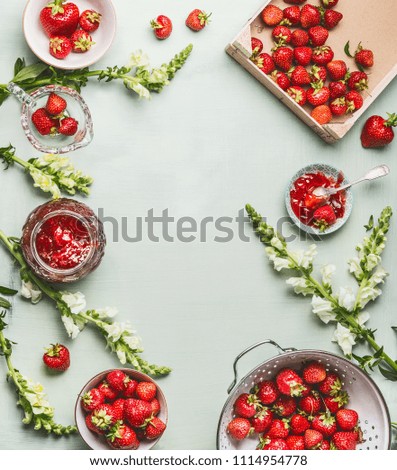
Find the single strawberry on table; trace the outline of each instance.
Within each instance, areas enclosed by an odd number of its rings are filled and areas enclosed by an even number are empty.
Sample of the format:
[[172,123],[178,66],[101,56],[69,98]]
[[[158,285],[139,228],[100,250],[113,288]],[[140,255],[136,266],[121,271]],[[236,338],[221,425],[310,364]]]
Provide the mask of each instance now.
[[246,438],[250,433],[251,429],[251,423],[245,418],[235,418],[228,424],[227,429],[232,438],[236,439],[237,440],[242,440]]
[[144,434],[147,439],[152,440],[159,438],[164,432],[166,428],[166,424],[159,418],[155,416],[150,418],[147,422],[146,426],[144,429]]
[[313,223],[322,233],[335,223],[337,219],[333,208],[329,205],[324,205],[316,210],[313,215]]
[[268,4],[261,13],[261,17],[264,23],[269,26],[275,26],[279,24],[283,19],[284,15],[283,10],[276,6],[271,4]]
[[205,27],[210,21],[209,17],[213,14],[211,13],[207,14],[207,13],[199,9],[194,9],[188,16],[185,22],[186,26],[190,28],[192,30],[197,32],[200,31],[205,28]]
[[61,134],[67,136],[71,136],[75,135],[78,129],[78,123],[75,118],[69,117],[64,117],[60,122],[60,124],[57,130],[59,134]]
[[72,35],[70,39],[72,44],[72,51],[76,53],[83,53],[88,52],[95,43],[90,35],[90,34],[83,30],[76,30]]
[[324,125],[329,123],[332,119],[332,113],[330,107],[327,105],[321,105],[314,108],[311,113],[311,117],[321,125]]
[[150,23],[151,28],[152,28],[157,39],[163,40],[168,38],[171,34],[173,29],[173,25],[172,22],[169,17],[168,17],[164,15],[160,15],[155,19],[153,19]]
[[373,51],[368,49],[364,49],[361,43],[360,42],[355,53],[355,60],[357,64],[365,68],[369,68],[373,67],[374,63],[374,55]]
[[64,59],[72,52],[73,46],[71,40],[65,36],[54,35],[56,36],[51,37],[49,43],[49,51],[52,56],[60,60]]
[[102,15],[94,10],[92,10],[94,9],[84,10],[80,17],[79,22],[80,27],[84,30],[89,33],[96,31],[99,27],[102,19]]
[[90,412],[94,410],[100,405],[105,402],[105,396],[103,392],[98,388],[93,388],[85,393],[81,398],[81,402],[82,406],[85,411]]
[[57,343],[51,345],[46,351],[43,356],[43,361],[45,365],[49,368],[53,370],[60,371],[66,371],[70,366],[70,354],[68,349],[62,344]]
[[70,37],[79,25],[80,13],[78,7],[72,2],[65,2],[65,0],[54,0],[40,11],[40,21],[43,28],[47,35],[52,38],[53,35]]
[[49,114],[53,116],[57,116],[62,115],[62,113],[66,110],[67,104],[66,100],[60,96],[55,93],[51,93],[48,98],[45,108]]
[[388,114],[388,119],[386,119],[381,116],[375,115],[370,117],[365,124],[361,134],[361,140],[363,148],[376,148],[383,147],[391,143],[394,138],[394,134],[393,127],[397,127],[397,114]]
[[138,449],[140,442],[137,437],[135,431],[128,426],[122,423],[122,421],[118,421],[111,429],[106,435],[107,442],[112,448],[117,449],[127,449],[131,450],[134,449]]

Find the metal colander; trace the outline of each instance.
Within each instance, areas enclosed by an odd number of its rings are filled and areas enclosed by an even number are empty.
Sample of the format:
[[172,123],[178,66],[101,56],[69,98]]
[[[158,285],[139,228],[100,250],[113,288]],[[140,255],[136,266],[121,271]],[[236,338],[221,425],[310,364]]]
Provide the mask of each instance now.
[[[243,393],[249,393],[254,384],[264,380],[273,379],[279,370],[286,367],[300,369],[304,362],[316,361],[325,365],[327,371],[334,372],[340,376],[343,384],[343,389],[347,391],[350,397],[348,406],[356,410],[360,418],[360,424],[365,441],[357,446],[358,449],[371,450],[386,450],[390,448],[391,440],[391,424],[389,412],[384,399],[379,389],[372,379],[356,366],[347,360],[334,354],[318,350],[297,350],[293,348],[284,349],[272,340],[265,340],[251,346],[238,355],[233,364],[235,378],[228,390],[229,396],[222,410],[218,426],[217,441],[217,448],[221,450],[254,450],[258,442],[258,436],[253,436],[239,442],[230,438],[227,432],[227,425],[235,417],[233,405],[237,397]],[[265,361],[245,376],[237,385],[237,363],[245,354],[263,344],[270,344],[278,349],[279,354]]]

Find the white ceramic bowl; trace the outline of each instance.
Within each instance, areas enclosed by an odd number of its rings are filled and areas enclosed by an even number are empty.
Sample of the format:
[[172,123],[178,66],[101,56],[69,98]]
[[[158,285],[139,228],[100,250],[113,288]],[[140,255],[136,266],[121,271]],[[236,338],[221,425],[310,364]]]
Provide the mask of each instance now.
[[[93,450],[113,450],[106,442],[106,440],[102,437],[89,430],[86,425],[85,420],[87,414],[83,409],[81,405],[81,397],[89,390],[97,386],[105,379],[107,374],[116,369],[111,369],[102,372],[90,379],[82,389],[77,398],[75,406],[75,419],[78,430],[85,443]],[[152,378],[145,374],[129,368],[120,368],[116,370],[121,370],[131,378],[140,382],[140,381],[151,382],[155,384],[157,388],[157,398],[160,404],[161,409],[158,416],[166,425],[168,421],[168,409],[166,400],[164,394],[158,384]],[[142,450],[146,451],[155,446],[162,436],[154,440],[142,440],[138,450]]]
[[114,7],[111,0],[73,0],[78,7],[81,13],[87,9],[93,9],[102,14],[102,20],[98,30],[92,33],[92,38],[95,43],[89,51],[85,53],[70,53],[69,56],[62,60],[57,59],[52,56],[49,51],[49,39],[43,29],[40,22],[40,11],[49,3],[49,0],[29,0],[25,8],[23,16],[23,29],[26,40],[33,53],[42,61],[57,68],[69,70],[78,69],[90,66],[100,60],[110,47],[113,41],[116,30],[116,16]]

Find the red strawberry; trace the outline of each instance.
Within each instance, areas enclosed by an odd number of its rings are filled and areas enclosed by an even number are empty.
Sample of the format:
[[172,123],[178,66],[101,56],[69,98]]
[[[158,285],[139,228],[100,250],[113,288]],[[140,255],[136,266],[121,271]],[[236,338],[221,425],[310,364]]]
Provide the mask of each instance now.
[[269,428],[273,419],[273,413],[269,410],[265,408],[255,415],[256,416],[251,419],[251,425],[255,433],[260,434],[266,432]]
[[296,5],[300,5],[304,3],[307,0],[284,0],[285,3]]
[[303,436],[291,435],[286,438],[286,442],[288,447],[288,450],[305,450],[305,443],[304,438]]
[[186,26],[190,28],[192,30],[197,32],[200,31],[205,28],[205,27],[210,21],[209,19],[212,13],[207,14],[207,13],[199,9],[194,9],[188,16],[185,22]]
[[300,397],[304,397],[308,396],[312,391],[312,388],[308,385],[303,383],[302,390]]
[[313,65],[310,72],[309,72],[313,83],[320,81],[325,82],[327,78],[327,69],[323,66],[321,66]]
[[105,402],[105,396],[102,391],[98,388],[93,388],[84,394],[81,398],[81,403],[84,410],[88,412],[95,410],[98,406]]
[[287,75],[283,72],[275,70],[271,75],[271,78],[277,83],[279,87],[285,91],[286,90],[291,86],[291,82]]
[[307,92],[307,99],[309,103],[316,107],[324,104],[328,102],[330,96],[330,92],[328,88],[324,86],[322,82],[313,83]]
[[276,66],[283,71],[289,71],[292,66],[293,58],[294,53],[292,49],[287,47],[281,47],[272,53],[273,60]]
[[342,19],[343,18],[343,14],[334,10],[326,10],[324,14],[323,21],[323,25],[329,30],[335,28]]
[[123,420],[124,414],[124,409],[126,400],[121,398],[120,398],[116,400],[115,400],[112,405],[116,417],[118,421],[121,420]]
[[309,416],[313,416],[317,414],[320,411],[322,404],[321,400],[318,395],[309,395],[309,396],[302,398],[299,402],[298,407]]
[[346,101],[344,97],[340,97],[342,98],[338,98],[330,103],[330,107],[331,111],[334,116],[340,116],[346,114],[347,110],[347,106]]
[[309,47],[301,46],[303,47],[298,47],[294,49],[293,53],[295,62],[299,65],[306,66],[311,62],[313,52],[311,48]]
[[49,37],[56,35],[59,36],[70,36],[76,29],[78,25],[80,16],[78,7],[74,3],[70,2],[65,3],[64,0],[54,0],[41,10],[40,15],[40,21],[44,30]]
[[335,7],[338,3],[339,0],[321,0],[321,2],[324,8],[326,8],[326,9]]
[[326,378],[319,386],[319,391],[323,394],[328,395],[332,395],[330,396],[337,394],[342,388],[342,384],[340,379],[338,375],[334,373],[329,373]]
[[365,68],[371,68],[374,64],[374,55],[372,51],[368,49],[363,48],[361,43],[360,42],[355,53],[355,60],[357,64]]
[[328,30],[323,27],[318,25],[311,28],[310,28],[308,32],[311,44],[315,47],[322,46],[325,44],[329,36],[329,34]]
[[292,84],[295,85],[303,86],[308,85],[311,83],[311,79],[309,74],[305,68],[303,66],[299,65],[299,66],[295,67],[291,73],[290,75]]
[[283,19],[284,14],[282,10],[276,6],[271,4],[265,7],[261,14],[262,19],[265,24],[269,26],[275,26],[279,24]]
[[307,29],[320,24],[321,22],[321,16],[319,8],[313,5],[307,4],[302,7],[301,12],[301,24],[303,28]]
[[94,10],[90,9],[91,10],[85,10],[81,15],[79,21],[80,27],[84,30],[89,33],[91,33],[95,31],[99,28],[100,22],[101,24],[102,15]]
[[387,120],[380,116],[375,115],[370,117],[366,122],[363,129],[361,136],[361,141],[364,148],[370,148],[383,147],[389,144],[393,141],[394,137],[394,132],[392,128],[397,126],[397,114],[388,114],[389,118]]
[[331,443],[331,448],[333,448],[339,450],[355,450],[356,448],[357,443],[355,434],[351,432],[337,432],[333,435]]
[[98,387],[98,388],[103,394],[106,400],[112,401],[116,399],[117,395],[117,394],[114,390],[109,387],[109,385],[105,379]]
[[163,40],[168,38],[171,34],[173,29],[172,21],[167,16],[163,15],[159,15],[156,19],[153,19],[150,23],[151,26],[157,39]]
[[287,417],[293,414],[296,410],[296,403],[294,398],[293,397],[289,397],[281,396],[275,403],[273,406],[273,411],[278,415],[281,417]]
[[152,382],[139,382],[136,388],[136,396],[140,399],[146,401],[151,401],[155,398],[157,391],[156,385]]
[[307,431],[306,429],[304,436],[305,448],[308,450],[312,450],[320,448],[321,445],[323,440],[323,435],[319,431],[312,429],[308,429]]
[[246,418],[250,418],[254,416],[258,410],[260,405],[258,399],[256,395],[244,393],[239,396],[236,400],[234,404],[235,413],[239,416]]
[[328,228],[335,223],[337,219],[333,208],[329,205],[324,205],[316,210],[313,215],[314,225],[319,228],[320,232],[324,232]]
[[307,100],[306,90],[299,86],[292,86],[287,89],[287,91],[288,95],[298,104],[303,107]]
[[348,71],[346,63],[342,60],[333,60],[327,64],[327,70],[331,78],[331,80],[335,81],[344,80]]
[[324,125],[329,123],[332,119],[332,113],[328,105],[321,105],[314,108],[311,113],[311,117],[315,120],[321,125]]
[[134,430],[121,422],[123,421],[116,422],[116,424],[106,436],[108,444],[115,449],[136,449],[139,447],[140,443]]
[[275,402],[279,396],[280,394],[274,382],[269,380],[270,381],[265,381],[259,384],[259,388],[257,392],[257,395],[261,403],[265,405],[269,405]]
[[65,59],[71,52],[73,47],[71,41],[67,37],[63,36],[54,36],[50,38],[49,47],[49,51],[52,56],[60,60]]
[[291,41],[292,34],[291,30],[287,27],[282,25],[279,25],[274,28],[272,32],[272,36],[277,43],[278,45],[282,45],[289,44]]
[[235,418],[228,424],[227,429],[232,438],[236,439],[237,440],[242,440],[246,438],[250,433],[251,429],[251,424],[247,419],[243,418]]
[[324,439],[322,443],[321,444],[321,445],[318,450],[329,450],[331,449],[329,441],[328,441]]
[[161,407],[159,402],[155,397],[150,403],[152,410],[152,414],[155,416],[157,416],[159,413],[161,409]]
[[166,428],[166,424],[160,419],[158,417],[154,416],[154,417],[150,418],[145,428],[144,434],[146,438],[146,439],[153,440],[159,438],[164,432]]
[[317,384],[325,380],[327,373],[325,368],[323,364],[316,362],[311,362],[304,368],[302,373],[304,381],[309,384]]
[[271,438],[267,436],[263,436],[265,437],[260,438],[260,441],[256,449],[261,450],[288,450],[288,446],[285,440],[283,439],[275,438]]
[[283,12],[284,20],[283,18],[282,24],[286,24],[291,26],[299,24],[301,12],[299,7],[297,6],[292,6],[284,9]]
[[260,39],[253,37],[251,39],[252,54],[255,56],[261,53],[263,49],[263,43]]
[[347,86],[344,81],[333,81],[335,82],[330,82],[328,85],[330,92],[330,98],[332,101],[338,98],[345,96],[347,92]]
[[133,427],[143,426],[145,422],[152,414],[152,409],[151,404],[147,402],[142,400],[132,399],[126,399],[124,406],[124,416],[129,422]]
[[114,409],[112,405],[103,403],[96,408],[92,413],[91,417],[91,421],[92,425],[96,428],[98,433],[102,433],[108,431],[111,427],[115,425],[118,420],[119,412]]
[[267,53],[262,53],[256,58],[255,62],[260,70],[261,70],[266,74],[270,74],[275,69],[275,65],[272,57]]
[[70,355],[69,351],[66,347],[62,345],[57,343],[52,345],[47,349],[43,356],[43,361],[46,366],[50,369],[63,372],[67,370],[70,366]]
[[326,437],[330,437],[337,431],[337,427],[336,422],[334,416],[328,412],[315,416],[312,422],[312,428],[322,433]]
[[291,417],[290,421],[290,425],[291,431],[295,434],[304,434],[305,431],[310,428],[310,423],[308,419],[304,416],[300,414],[295,414]]
[[88,414],[85,419],[85,422],[88,429],[93,432],[99,434],[103,434],[104,432],[100,430],[93,424],[92,419],[92,414]]
[[117,393],[123,392],[125,389],[126,385],[130,380],[130,378],[123,372],[119,370],[114,370],[110,372],[106,375],[106,380],[109,386]]
[[134,397],[138,382],[134,380],[130,380],[125,384],[125,388],[123,392],[123,396],[127,398],[131,398]]
[[357,426],[358,422],[358,414],[355,410],[349,409],[340,409],[336,414],[336,419],[337,423],[341,430],[346,431],[353,431],[356,426]]
[[72,35],[70,39],[72,43],[72,48],[73,52],[78,53],[84,53],[90,50],[92,46],[96,43],[94,42],[93,42],[92,38],[86,31],[82,30],[76,30]]
[[327,396],[323,398],[324,404],[324,405],[330,412],[335,414],[337,411],[348,403],[348,396],[347,392],[342,391],[337,394],[333,396]]
[[368,88],[368,75],[364,72],[359,71],[355,71],[351,73],[350,77],[347,82],[348,87],[352,90],[362,91]]
[[74,118],[70,117],[65,117],[67,118],[62,119],[58,128],[58,132],[63,135],[69,136],[73,136],[77,132],[78,128],[78,123]]
[[67,102],[60,96],[52,92],[49,96],[45,107],[48,113],[53,116],[57,116],[62,114],[65,110],[67,106]]
[[324,66],[333,60],[334,56],[334,53],[332,49],[328,46],[321,46],[314,49],[313,52],[312,60],[314,64],[318,65],[322,65]]
[[271,423],[268,431],[267,434],[270,438],[280,438],[285,439],[289,434],[289,426],[287,422],[283,420],[278,419],[274,419]]
[[353,112],[358,110],[362,107],[364,102],[363,98],[359,92],[355,90],[351,90],[353,91],[348,92],[345,97],[347,106],[348,106],[347,112]]
[[306,30],[302,30],[296,29],[298,30],[293,31],[291,38],[291,44],[295,47],[299,47],[306,46],[309,42],[309,35]]
[[[278,388],[283,395],[294,396],[301,396],[302,391],[303,387],[303,382],[300,376],[293,370],[289,368],[285,368],[278,373],[276,377],[276,383]],[[300,88],[298,87],[290,87],[293,88]]]

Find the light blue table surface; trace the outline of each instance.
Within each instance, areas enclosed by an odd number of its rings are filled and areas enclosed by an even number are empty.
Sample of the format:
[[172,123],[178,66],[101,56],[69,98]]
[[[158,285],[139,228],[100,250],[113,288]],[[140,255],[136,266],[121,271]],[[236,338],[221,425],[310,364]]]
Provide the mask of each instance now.
[[[397,81],[391,84],[343,141],[331,147],[324,143],[224,52],[224,48],[261,4],[260,0],[233,1],[115,0],[118,17],[118,32],[113,46],[98,66],[123,65],[135,49],[145,49],[154,65],[163,63],[192,41],[195,47],[190,59],[168,88],[147,103],[130,96],[120,84],[91,83],[82,93],[93,113],[96,134],[93,144],[71,156],[75,165],[96,178],[90,198],[84,201],[120,222],[125,218],[130,236],[136,233],[137,218],[145,217],[151,208],[156,216],[166,209],[175,220],[188,215],[199,223],[206,217],[235,217],[248,201],[275,223],[286,216],[283,195],[288,180],[301,166],[320,161],[336,165],[352,179],[377,164],[388,163],[393,173],[386,180],[354,188],[355,204],[351,218],[342,230],[318,243],[317,268],[330,261],[337,265],[336,284],[355,285],[347,272],[346,260],[354,254],[354,248],[364,235],[363,225],[387,204],[396,205],[396,144],[381,151],[363,151],[358,140],[362,124],[369,115],[397,111]],[[287,347],[325,349],[339,354],[339,348],[330,341],[334,328],[324,326],[312,315],[309,300],[296,297],[268,264],[262,247],[247,224],[248,243],[238,239],[236,222],[232,224],[234,239],[228,243],[214,242],[214,236],[225,236],[208,223],[207,241],[151,242],[146,235],[140,243],[113,240],[111,223],[105,222],[108,239],[107,252],[100,269],[74,287],[86,294],[90,307],[114,305],[120,309],[119,319],[132,321],[143,340],[146,359],[173,367],[172,375],[160,380],[169,404],[169,426],[157,449],[215,449],[217,421],[232,380],[232,359],[247,346],[268,337]],[[88,379],[99,371],[118,366],[117,359],[105,351],[103,340],[88,327],[74,342],[67,338],[57,312],[47,300],[34,307],[17,296],[8,323],[7,336],[17,342],[12,359],[20,370],[44,384],[59,422],[71,423],[77,394]],[[14,390],[5,380],[6,366],[0,359],[0,400],[1,404],[0,449],[86,449],[79,436],[57,439],[35,432],[21,424],[21,410],[16,408]],[[0,228],[9,234],[18,235],[28,213],[47,199],[33,188],[27,176],[16,167],[0,174]],[[370,325],[391,355],[397,356],[396,335],[390,327],[397,324],[395,306],[397,302],[396,278],[397,252],[396,230],[394,221],[383,263],[390,274],[382,296],[368,311],[372,314]],[[22,34],[21,21],[24,0],[8,2],[0,17],[0,83],[11,79],[13,63],[18,55],[33,59]],[[29,158],[37,155],[25,138],[19,122],[20,105],[10,97],[0,109],[0,147],[12,142],[21,157]],[[65,342],[71,350],[72,366],[67,373],[54,377],[45,370],[41,360],[43,347],[55,341]],[[213,13],[213,21],[203,33],[195,34],[183,26],[187,12],[198,6]],[[174,33],[168,41],[158,42],[148,27],[149,20],[161,13],[168,14],[174,21]],[[19,276],[6,251],[0,249],[0,283],[19,287]],[[374,378],[386,397],[392,416],[397,417],[397,386],[375,373]],[[241,361],[241,375],[274,353],[262,348]],[[305,247],[308,242],[296,240],[293,245]],[[175,222],[169,230],[175,235]],[[298,233],[286,225],[287,232]]]

